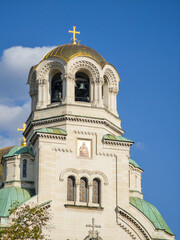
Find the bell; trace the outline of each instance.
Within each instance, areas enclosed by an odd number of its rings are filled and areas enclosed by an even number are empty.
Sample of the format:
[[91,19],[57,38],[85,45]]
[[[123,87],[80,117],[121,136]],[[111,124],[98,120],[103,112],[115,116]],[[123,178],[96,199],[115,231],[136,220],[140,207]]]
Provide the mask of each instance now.
[[79,91],[80,90],[86,90],[85,84],[84,83],[80,83]]
[[55,99],[59,99],[59,90],[56,89],[54,92],[54,94],[53,98]]

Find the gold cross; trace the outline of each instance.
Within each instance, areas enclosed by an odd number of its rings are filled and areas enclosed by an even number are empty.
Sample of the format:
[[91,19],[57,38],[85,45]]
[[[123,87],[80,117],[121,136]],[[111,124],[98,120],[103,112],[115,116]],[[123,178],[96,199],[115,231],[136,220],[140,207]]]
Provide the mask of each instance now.
[[74,44],[76,44],[76,40],[77,40],[75,36],[75,34],[80,34],[80,32],[78,32],[74,29],[76,29],[76,26],[73,26],[73,31],[69,30],[69,33],[73,33],[73,37],[72,42]]
[[[21,145],[25,147],[26,145],[26,139],[23,135],[23,138],[21,144]],[[20,131],[24,132],[26,128],[26,124],[24,122],[23,125],[23,129],[18,128],[17,130]]]

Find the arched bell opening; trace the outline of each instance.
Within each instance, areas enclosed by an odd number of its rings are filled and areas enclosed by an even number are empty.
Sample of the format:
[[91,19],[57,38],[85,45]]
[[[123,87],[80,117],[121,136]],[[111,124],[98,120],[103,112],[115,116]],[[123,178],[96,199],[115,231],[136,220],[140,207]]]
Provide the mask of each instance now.
[[63,86],[61,77],[62,73],[58,72],[60,73],[56,73],[52,78],[51,85],[51,103],[58,102],[62,102],[63,96]]
[[82,72],[77,72],[75,76],[75,101],[90,102],[90,81],[89,77],[86,73]]
[[104,106],[108,108],[109,96],[108,82],[106,77],[104,77],[104,84],[102,86],[102,97]]

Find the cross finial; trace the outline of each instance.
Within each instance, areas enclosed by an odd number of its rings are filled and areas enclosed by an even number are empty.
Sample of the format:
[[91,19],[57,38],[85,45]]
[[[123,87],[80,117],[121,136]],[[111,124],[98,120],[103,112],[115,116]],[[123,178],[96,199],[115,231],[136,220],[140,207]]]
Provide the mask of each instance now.
[[[19,128],[16,130],[20,131],[24,132],[26,128],[26,124],[24,122],[23,124],[23,128],[21,128],[23,129]],[[22,140],[21,145],[25,147],[26,145],[26,138],[23,136]]]
[[76,31],[76,26],[73,26],[73,31],[69,30],[69,33],[73,33],[72,43],[75,44],[76,44],[76,40],[77,40],[75,36],[75,34],[79,34],[81,33]]
[[92,224],[87,224],[86,227],[90,227],[93,229],[89,231],[89,234],[91,238],[94,238],[99,239],[99,232],[94,230],[96,229],[94,228],[101,228],[101,226],[99,225],[95,225],[95,221],[93,217],[92,220]]

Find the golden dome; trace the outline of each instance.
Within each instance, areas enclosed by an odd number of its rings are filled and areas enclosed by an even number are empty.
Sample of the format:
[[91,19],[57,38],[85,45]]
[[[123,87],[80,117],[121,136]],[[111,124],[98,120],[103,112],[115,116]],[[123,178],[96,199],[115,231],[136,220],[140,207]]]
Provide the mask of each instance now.
[[103,67],[106,63],[105,59],[97,52],[93,49],[84,45],[78,44],[67,44],[59,46],[58,46],[45,55],[43,59],[41,61],[55,57],[61,58],[62,59],[66,62],[67,62],[71,59],[78,56],[85,56],[91,58],[101,65]]

